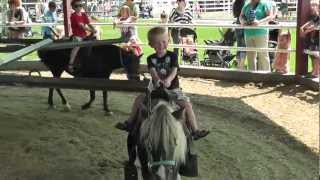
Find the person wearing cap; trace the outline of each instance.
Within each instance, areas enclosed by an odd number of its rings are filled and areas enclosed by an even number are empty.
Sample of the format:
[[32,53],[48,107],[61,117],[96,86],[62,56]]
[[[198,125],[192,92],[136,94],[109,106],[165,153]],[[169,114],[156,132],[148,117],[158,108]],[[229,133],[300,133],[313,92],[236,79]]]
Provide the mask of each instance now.
[[[56,3],[54,1],[50,1],[48,5],[48,9],[44,14],[42,18],[44,23],[57,23],[58,18],[57,20],[56,7]],[[44,26],[42,29],[43,38],[46,39],[46,38],[55,39],[59,38],[59,35],[55,32],[54,27],[53,25],[49,26]]]

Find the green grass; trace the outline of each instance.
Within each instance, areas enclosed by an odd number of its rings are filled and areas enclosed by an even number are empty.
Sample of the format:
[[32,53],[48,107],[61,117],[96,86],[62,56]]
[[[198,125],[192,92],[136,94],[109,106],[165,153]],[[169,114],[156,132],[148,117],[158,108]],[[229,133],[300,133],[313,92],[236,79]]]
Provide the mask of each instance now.
[[[198,37],[198,44],[204,44],[203,40],[211,39],[212,40],[217,40],[221,39],[221,36],[219,32],[218,33],[218,28],[198,27],[196,31],[197,31]],[[102,38],[105,39],[110,39],[120,37],[120,32],[118,28],[114,29],[110,26],[102,26],[103,33]],[[151,27],[138,27],[138,33],[139,37],[143,43],[147,43],[147,33],[150,28]],[[143,46],[144,55],[142,58],[142,63],[146,63],[146,57],[154,52],[154,50],[148,46]],[[295,53],[291,53],[290,58],[290,71],[293,72],[295,71],[295,58],[296,54]],[[292,33],[292,37],[291,48],[295,49],[296,47],[296,30],[292,30],[291,35]],[[28,60],[37,60],[38,58],[36,53],[33,53],[24,57],[23,58],[23,59]],[[36,27],[32,29],[34,30],[32,31],[37,32],[39,33],[32,38],[41,38],[40,31],[41,27]],[[204,49],[199,49],[199,54],[200,60],[204,58]],[[309,63],[309,69],[311,69],[311,63]],[[148,23],[148,21],[143,21],[144,23]],[[3,57],[3,54],[0,54],[0,57]]]

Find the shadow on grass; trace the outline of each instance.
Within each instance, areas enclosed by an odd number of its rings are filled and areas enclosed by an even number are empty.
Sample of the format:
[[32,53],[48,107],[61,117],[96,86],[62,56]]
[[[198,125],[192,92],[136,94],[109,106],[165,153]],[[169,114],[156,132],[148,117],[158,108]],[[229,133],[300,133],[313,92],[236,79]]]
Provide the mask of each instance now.
[[319,103],[319,93],[311,90],[302,85],[296,85],[292,84],[288,85],[284,84],[256,83],[236,83],[230,82],[219,81],[215,82],[215,85],[222,87],[229,87],[240,86],[244,87],[249,85],[250,86],[257,87],[262,90],[268,89],[268,91],[263,92],[246,96],[239,97],[242,98],[240,99],[246,98],[269,94],[271,93],[278,92],[280,93],[279,98],[283,97],[284,96],[288,96],[295,97],[301,100],[311,104],[315,104]]
[[[201,124],[207,128],[211,128],[211,133],[208,138],[204,138],[200,146],[202,148],[207,146],[203,142],[210,144],[207,148],[200,150],[200,157],[206,151],[210,151],[210,147],[217,149],[217,156],[209,159],[212,161],[202,160],[199,164],[204,163],[209,167],[222,153],[235,163],[225,162],[225,166],[220,168],[225,170],[228,166],[233,167],[233,172],[218,174],[213,173],[208,177],[215,177],[211,179],[301,179],[299,178],[312,180],[318,177],[318,157],[317,150],[309,148],[302,142],[292,135],[284,128],[275,123],[262,113],[245,103],[241,99],[196,95],[192,94],[192,101]],[[255,172],[254,166],[261,166],[266,171],[261,173]],[[232,106],[234,108],[228,108],[228,105]],[[245,167],[251,167],[250,171]],[[227,158],[223,160],[229,161]],[[309,164],[307,168],[304,167]],[[247,173],[244,169],[248,170]],[[217,169],[213,169],[215,172]],[[221,142],[226,141],[226,143]]]

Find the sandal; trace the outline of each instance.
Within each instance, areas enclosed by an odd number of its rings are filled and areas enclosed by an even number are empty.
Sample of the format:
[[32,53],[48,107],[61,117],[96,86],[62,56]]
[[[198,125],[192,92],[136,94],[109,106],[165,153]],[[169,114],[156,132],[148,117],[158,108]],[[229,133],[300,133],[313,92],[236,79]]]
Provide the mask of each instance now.
[[194,140],[198,140],[206,136],[211,132],[207,130],[196,130],[196,131],[192,133],[192,135]]
[[117,129],[129,132],[131,128],[131,126],[129,122],[127,121],[123,121],[125,122],[120,122],[115,125],[115,126]]

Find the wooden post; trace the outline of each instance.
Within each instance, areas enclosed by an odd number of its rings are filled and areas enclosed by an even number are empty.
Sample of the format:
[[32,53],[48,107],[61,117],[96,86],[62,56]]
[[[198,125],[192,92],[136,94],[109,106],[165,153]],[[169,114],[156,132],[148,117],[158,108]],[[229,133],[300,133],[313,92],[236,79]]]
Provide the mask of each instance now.
[[298,0],[297,11],[297,28],[296,47],[296,65],[295,69],[296,75],[305,75],[308,71],[308,54],[307,56],[304,52],[304,49],[306,49],[305,39],[301,36],[300,29],[301,26],[307,22],[309,18],[310,6],[310,0]]
[[72,7],[71,6],[71,0],[63,0],[63,8],[64,20],[64,24],[65,36],[67,37],[71,36],[72,32],[71,31],[71,23],[70,19]]

